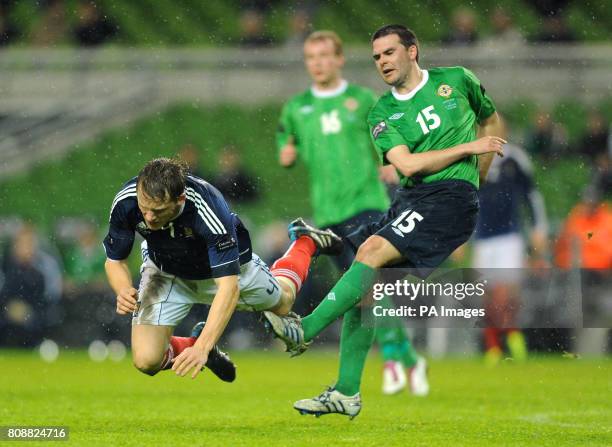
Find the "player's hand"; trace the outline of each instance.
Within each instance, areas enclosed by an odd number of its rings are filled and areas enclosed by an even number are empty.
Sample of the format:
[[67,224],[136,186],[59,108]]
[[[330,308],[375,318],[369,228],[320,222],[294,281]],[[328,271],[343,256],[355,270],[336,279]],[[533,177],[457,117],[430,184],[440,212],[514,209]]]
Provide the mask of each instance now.
[[174,359],[172,369],[178,375],[182,377],[186,375],[192,368],[195,368],[190,378],[194,379],[199,373],[207,361],[209,352],[194,346],[187,348],[178,356]]
[[503,158],[503,144],[507,144],[507,141],[499,137],[495,136],[486,136],[468,144],[469,148],[468,150],[470,155],[479,155],[494,152]]
[[127,287],[129,288],[122,289],[117,296],[117,307],[116,312],[121,315],[125,315],[131,313],[136,309],[136,305],[138,297],[138,291],[132,287]]
[[389,165],[387,166],[382,166],[378,168],[379,175],[379,179],[388,185],[399,185],[399,177],[396,170],[394,166]]
[[295,162],[297,157],[297,150],[294,144],[288,143],[280,150],[279,159],[279,163],[284,167],[288,167],[292,166]]

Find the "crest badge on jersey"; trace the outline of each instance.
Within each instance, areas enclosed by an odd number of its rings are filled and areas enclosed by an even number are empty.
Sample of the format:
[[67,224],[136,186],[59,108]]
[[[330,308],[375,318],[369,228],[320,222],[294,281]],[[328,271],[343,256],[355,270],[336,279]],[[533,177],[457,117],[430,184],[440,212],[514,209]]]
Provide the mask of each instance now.
[[447,98],[452,94],[453,90],[453,88],[446,84],[442,84],[437,90],[437,94],[442,97]]
[[136,231],[142,235],[146,235],[151,233],[151,231],[146,225],[144,221],[140,221],[136,226]]
[[356,111],[359,106],[359,102],[354,98],[350,97],[345,100],[344,105],[348,111],[352,112]]

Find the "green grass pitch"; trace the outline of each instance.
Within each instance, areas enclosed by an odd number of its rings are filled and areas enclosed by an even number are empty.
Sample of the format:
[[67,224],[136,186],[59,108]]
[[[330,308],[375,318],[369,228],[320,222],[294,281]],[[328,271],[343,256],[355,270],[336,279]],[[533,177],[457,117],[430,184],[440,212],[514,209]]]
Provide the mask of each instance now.
[[275,352],[236,353],[232,356],[238,365],[238,380],[232,384],[221,383],[207,371],[196,379],[178,378],[168,370],[151,378],[137,372],[129,361],[94,363],[82,352],[62,353],[54,364],[43,363],[35,352],[0,351],[0,425],[69,425],[71,445],[182,446],[465,446],[515,445],[520,446],[612,446],[612,359],[534,358],[524,365],[507,362],[494,369],[486,369],[477,359],[450,359],[430,362],[432,393],[428,398],[414,398],[407,393],[384,397],[380,392],[380,359],[372,354],[367,365],[362,392],[365,407],[354,421],[335,415],[321,417],[301,416],[292,408],[292,401],[317,394],[335,378],[336,354],[315,350],[293,360]]

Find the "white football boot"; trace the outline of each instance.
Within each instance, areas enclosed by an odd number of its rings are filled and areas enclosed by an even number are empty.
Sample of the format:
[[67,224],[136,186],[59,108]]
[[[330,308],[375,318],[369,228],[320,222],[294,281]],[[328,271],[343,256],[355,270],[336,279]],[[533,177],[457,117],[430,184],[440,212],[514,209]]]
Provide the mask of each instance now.
[[291,353],[291,357],[299,355],[306,351],[311,343],[304,341],[304,332],[302,328],[301,317],[292,312],[285,316],[281,317],[269,311],[264,311],[263,315],[267,329],[272,331],[276,337],[282,340],[286,346],[286,351]]
[[428,380],[428,369],[426,360],[422,357],[419,357],[416,364],[411,368],[409,370],[409,378],[410,390],[413,395],[418,396],[425,396],[429,394],[429,390],[430,388]]
[[348,416],[351,420],[357,416],[361,410],[361,401],[360,392],[352,396],[347,396],[330,387],[316,398],[300,400],[294,403],[294,408],[303,415],[310,414],[320,417],[322,415],[335,413]]
[[406,387],[408,382],[404,366],[401,362],[395,361],[388,361],[384,363],[383,374],[383,381],[382,390],[383,394],[390,395],[398,393]]

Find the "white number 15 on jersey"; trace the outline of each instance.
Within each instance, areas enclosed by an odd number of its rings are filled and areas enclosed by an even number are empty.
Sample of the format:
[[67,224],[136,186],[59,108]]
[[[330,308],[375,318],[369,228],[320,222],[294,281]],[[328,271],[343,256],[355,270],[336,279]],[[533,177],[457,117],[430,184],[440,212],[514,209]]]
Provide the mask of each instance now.
[[434,130],[440,126],[441,122],[439,115],[434,112],[434,106],[430,105],[422,110],[417,116],[416,120],[421,127],[422,131],[424,135],[429,134],[430,130]]

